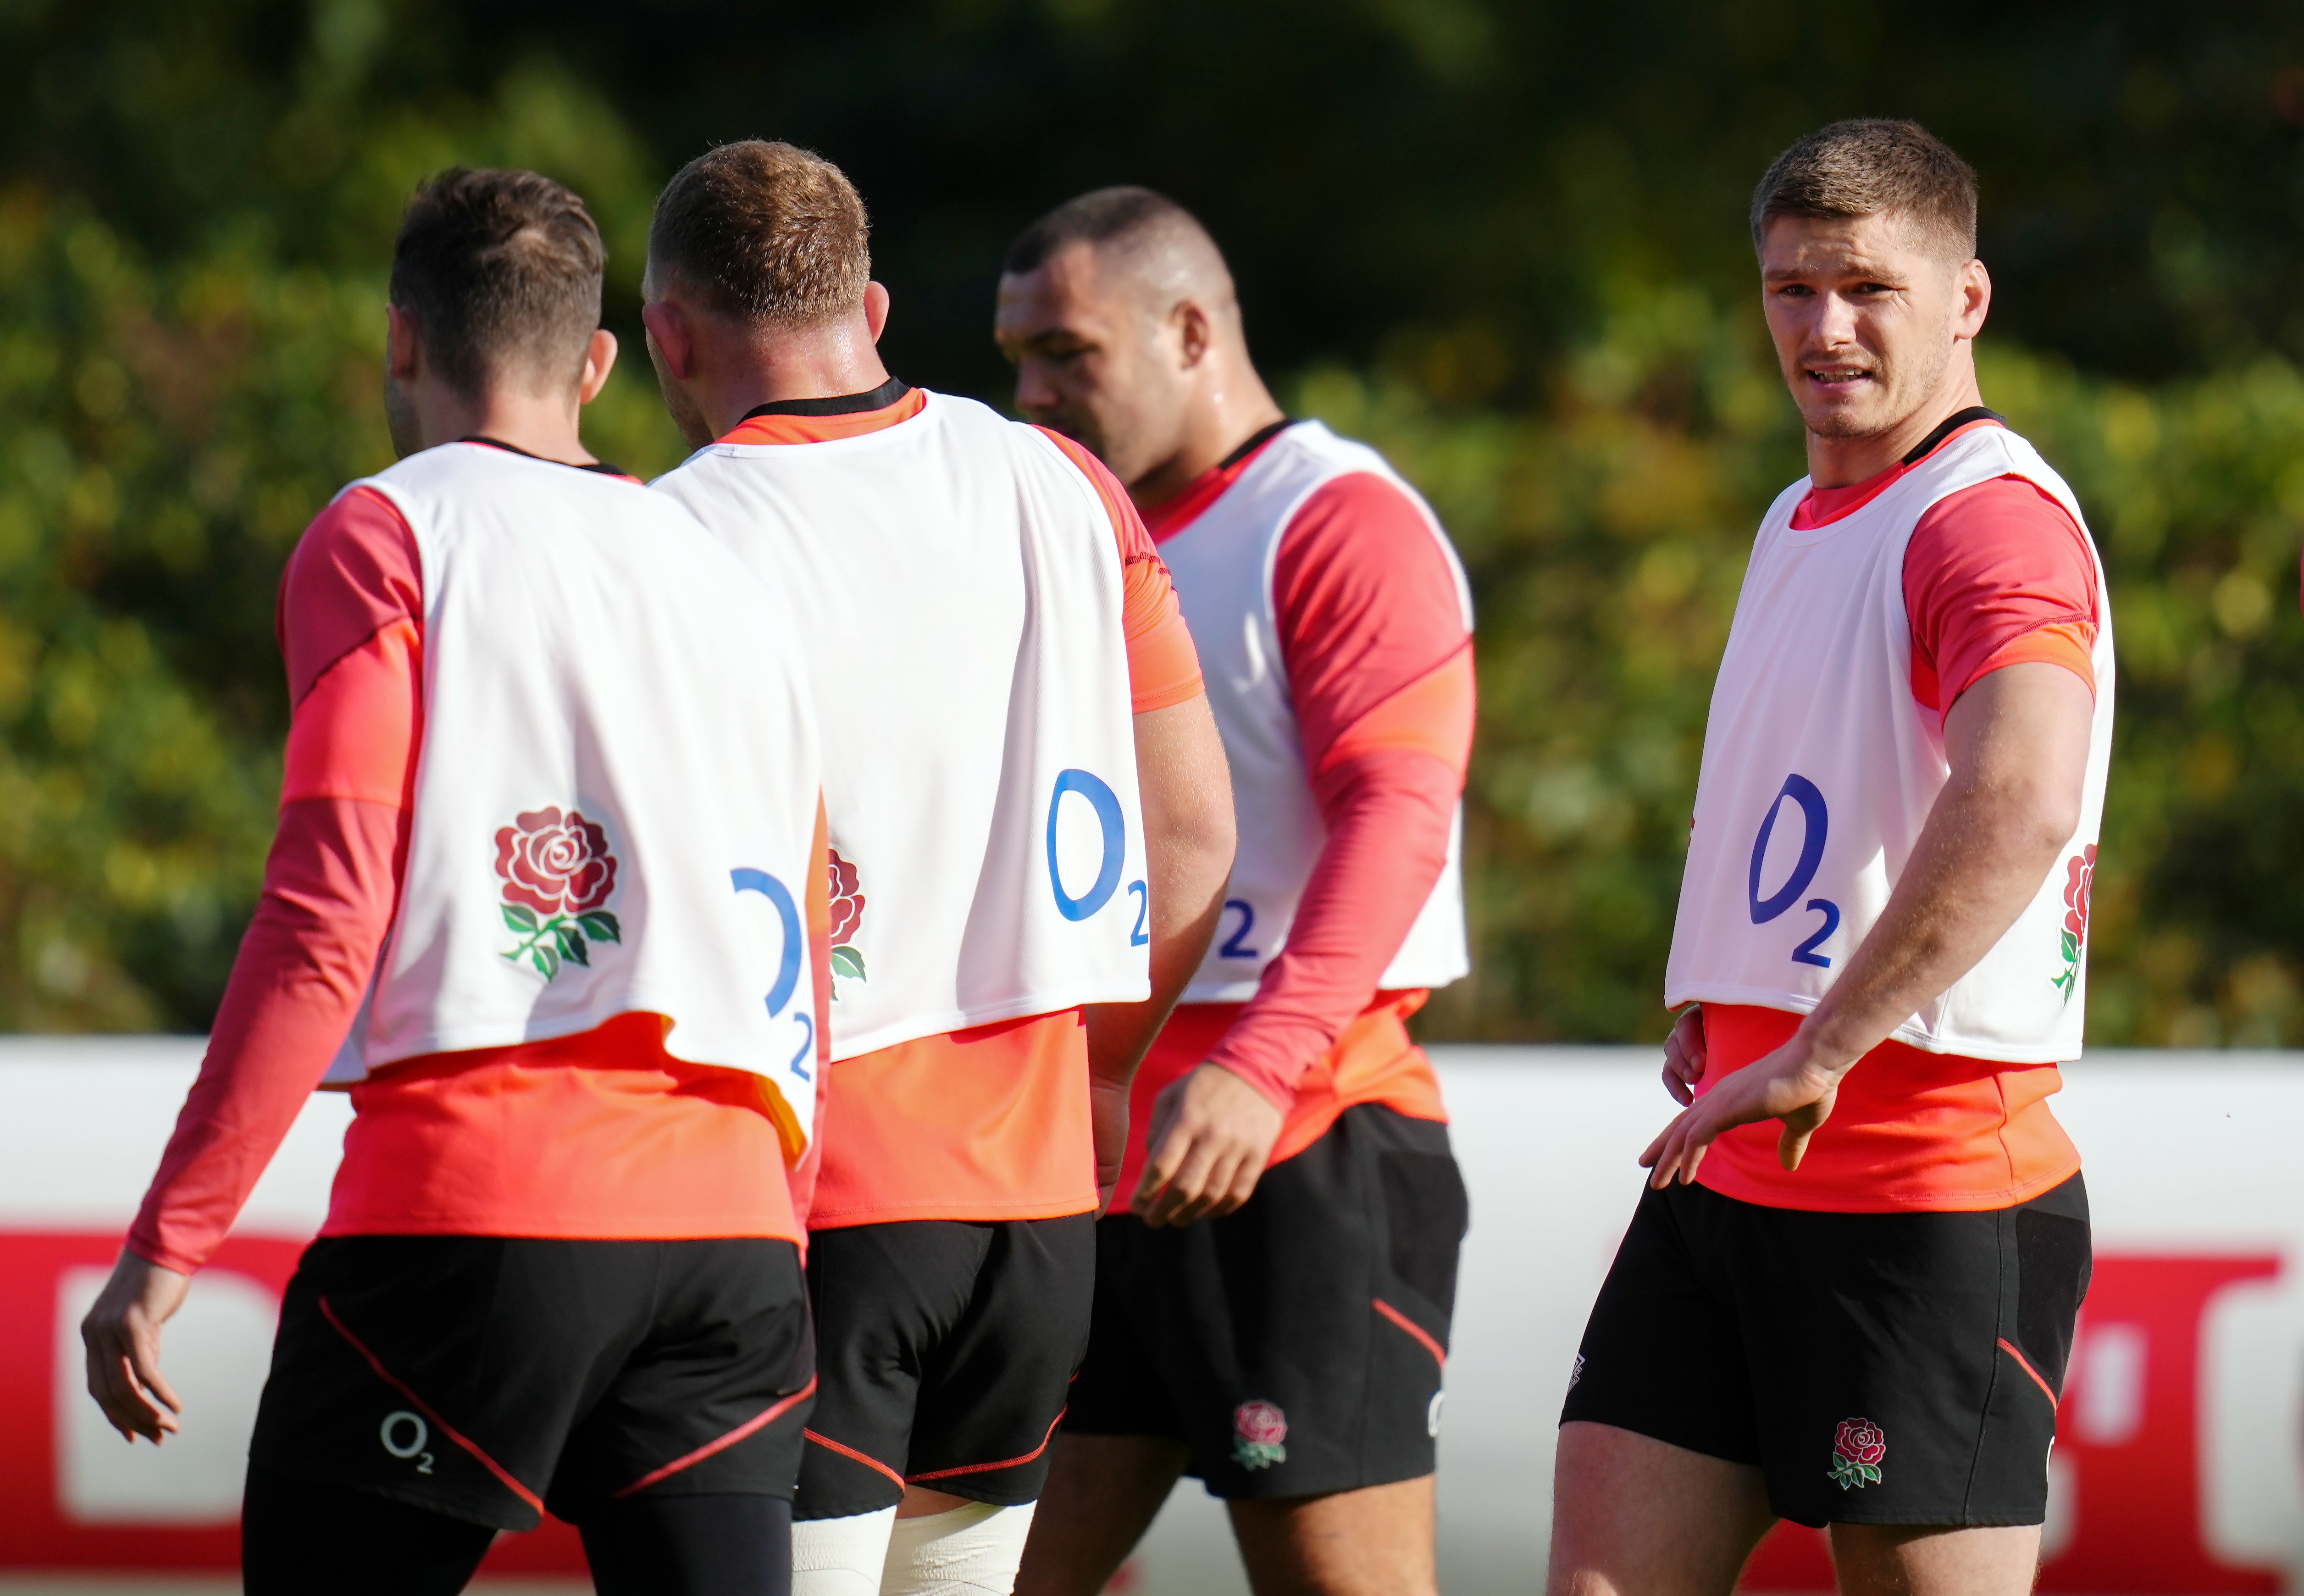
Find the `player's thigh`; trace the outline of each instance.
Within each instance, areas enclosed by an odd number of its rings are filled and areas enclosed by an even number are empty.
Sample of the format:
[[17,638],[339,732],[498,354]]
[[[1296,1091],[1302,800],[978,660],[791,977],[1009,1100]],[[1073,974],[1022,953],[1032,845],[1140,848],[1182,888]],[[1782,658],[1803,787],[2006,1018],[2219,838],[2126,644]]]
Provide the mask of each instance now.
[[789,1500],[752,1493],[635,1497],[608,1504],[588,1516],[580,1527],[596,1596],[781,1596],[791,1589],[793,1564]]
[[760,1497],[789,1502],[794,1492],[816,1373],[809,1305],[795,1244],[774,1238],[717,1238],[656,1242],[660,1260],[647,1331],[569,1437],[547,1501],[555,1515],[585,1526],[612,1505],[678,1497]]
[[2085,1193],[2077,1178],[2028,1203],[2001,1211],[1846,1214],[1746,1209],[1737,1277],[1756,1386],[1766,1395],[1758,1417],[1764,1465],[1775,1512],[1802,1524],[1960,1528],[2040,1525],[2046,1515],[2046,1464],[2071,1333],[2089,1265]]
[[1298,1500],[1236,1500],[1228,1504],[1232,1527],[1256,1596],[1431,1596],[1436,1592],[1434,1478],[1429,1475]]
[[807,1274],[815,1321],[818,1386],[795,1499],[795,1520],[802,1524],[881,1511],[897,1505],[903,1496],[921,1392],[921,1373],[969,1305],[995,1227],[944,1221],[905,1221],[835,1228],[811,1234]]
[[352,1596],[453,1596],[464,1589],[494,1541],[496,1529],[353,1488],[252,1467],[246,1482],[241,1527],[243,1587],[250,1596],[306,1596],[318,1589]]
[[993,1226],[968,1305],[928,1354],[922,1376],[906,1476],[908,1483],[996,1506],[1018,1506],[1038,1499],[1049,1469],[1049,1448],[1089,1337],[1097,1248],[1095,1215],[1085,1213],[1046,1219],[1005,1221]]
[[1068,1427],[1059,1430],[1051,1449],[1051,1467],[1042,1490],[1016,1586],[1017,1596],[1097,1596],[1125,1561],[1162,1507],[1190,1460],[1182,1439],[1155,1436],[1073,1433]]
[[2010,1525],[1966,1528],[1914,1527],[1837,1524],[1831,1530],[1831,1545],[1842,1596],[2028,1596],[2037,1577],[2041,1531],[2038,1525]]
[[1547,1585],[1549,1596],[1724,1596],[1732,1590],[1745,1561],[1773,1523],[1761,1470],[1608,1425],[1573,1420],[1562,1425],[1555,1453],[1553,1522]]

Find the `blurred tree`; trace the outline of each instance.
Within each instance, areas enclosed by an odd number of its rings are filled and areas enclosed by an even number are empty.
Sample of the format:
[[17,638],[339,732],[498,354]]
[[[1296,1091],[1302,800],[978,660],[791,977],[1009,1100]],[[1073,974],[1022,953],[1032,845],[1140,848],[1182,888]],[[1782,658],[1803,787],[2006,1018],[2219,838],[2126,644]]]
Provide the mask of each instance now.
[[877,270],[896,291],[890,360],[914,380],[999,399],[1006,380],[986,336],[991,284],[1007,239],[1044,206],[1100,182],[1150,181],[1201,210],[1233,257],[1259,353],[1300,409],[1379,443],[1431,494],[1463,547],[1482,607],[1483,712],[1470,807],[1478,973],[1429,1011],[1435,1034],[1597,1040],[1651,1036],[1706,706],[1752,527],[1800,463],[1796,424],[1758,335],[1742,210],[1756,174],[1791,137],[1840,114],[1917,115],[1982,172],[1986,253],[1999,284],[1986,389],[2075,481],[2112,568],[2125,695],[2096,915],[2092,1034],[2100,1040],[2304,1041],[2286,798],[2304,777],[2299,624],[2288,598],[2304,502],[2304,321],[2285,279],[2304,233],[2304,15],[2277,4],[1956,5],[1920,29],[1812,0],[1580,7],[1482,0],[906,0],[845,9],[673,0],[205,0],[198,6],[0,2],[0,1026],[204,1025],[251,901],[271,821],[285,713],[270,616],[278,569],[301,527],[340,484],[389,460],[376,395],[388,241],[413,183],[449,162],[533,164],[588,194],[612,250],[608,314],[627,359],[587,426],[600,452],[650,472],[679,457],[638,345],[637,276],[656,183],[708,140],[761,132],[819,147],[851,171],[875,209]]

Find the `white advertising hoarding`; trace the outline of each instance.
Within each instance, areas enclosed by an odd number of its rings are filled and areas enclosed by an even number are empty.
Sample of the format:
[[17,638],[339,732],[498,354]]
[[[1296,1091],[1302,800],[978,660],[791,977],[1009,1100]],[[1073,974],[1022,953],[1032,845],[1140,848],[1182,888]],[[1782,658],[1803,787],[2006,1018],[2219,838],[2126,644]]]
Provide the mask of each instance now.
[[[2096,1228],[2096,1268],[2064,1396],[2043,1590],[2075,1592],[2304,1592],[2304,1175],[2290,1129],[2304,1123],[2304,1055],[2097,1053],[2071,1071],[2056,1109],[2083,1150]],[[280,1289],[323,1211],[348,1108],[340,1097],[316,1097],[168,1337],[168,1367],[187,1403],[184,1434],[161,1450],[122,1446],[82,1394],[76,1328],[157,1160],[198,1060],[195,1040],[0,1039],[0,1590],[47,1576],[216,1580],[234,1566],[240,1469]],[[1586,1312],[1639,1193],[1635,1156],[1669,1114],[1652,1049],[1436,1048],[1473,1207],[1450,1355],[1441,1464],[1443,1588],[1469,1596],[1540,1586],[1556,1410]],[[1243,1591],[1217,1507],[1187,1481],[1118,1584],[1135,1596]],[[1748,1571],[1749,1590],[1829,1590],[1816,1536],[1781,1530]],[[502,1541],[490,1566],[506,1575],[580,1575],[574,1535],[556,1526]]]

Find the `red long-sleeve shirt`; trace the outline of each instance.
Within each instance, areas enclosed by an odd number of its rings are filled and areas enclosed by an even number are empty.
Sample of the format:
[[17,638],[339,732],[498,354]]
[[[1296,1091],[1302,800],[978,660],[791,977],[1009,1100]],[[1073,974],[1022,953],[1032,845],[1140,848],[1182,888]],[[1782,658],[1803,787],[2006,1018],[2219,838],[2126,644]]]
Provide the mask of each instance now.
[[[128,1240],[130,1249],[155,1263],[189,1273],[212,1254],[355,1020],[398,904],[422,731],[422,575],[412,532],[388,500],[360,489],[341,496],[308,529],[284,576],[277,622],[293,706],[281,815],[258,909],[239,952],[200,1071]],[[355,1111],[323,1234],[470,1234],[634,1239],[741,1235],[800,1238],[780,1141],[754,1076],[669,1057],[659,1016],[636,1012],[573,1038],[406,1059],[352,1088]],[[808,903],[820,1010],[829,986],[822,828]]]
[[[1247,1079],[1287,1114],[1275,1161],[1308,1147],[1349,1107],[1373,1101],[1423,1119],[1445,1119],[1436,1078],[1404,1023],[1426,1001],[1426,991],[1378,991],[1377,984],[1440,877],[1469,760],[1476,700],[1472,651],[1455,575],[1416,505],[1387,478],[1352,472],[1316,490],[1293,514],[1276,548],[1273,590],[1284,668],[1315,799],[1328,832],[1281,950],[1248,1003],[1181,1005],[1139,1072],[1131,1096],[1131,1137],[1117,1198],[1123,1203],[1140,1175],[1153,1100],[1162,1088],[1206,1060]],[[1145,517],[1156,540],[1176,535],[1205,512],[1258,456],[1254,452],[1212,471]]]

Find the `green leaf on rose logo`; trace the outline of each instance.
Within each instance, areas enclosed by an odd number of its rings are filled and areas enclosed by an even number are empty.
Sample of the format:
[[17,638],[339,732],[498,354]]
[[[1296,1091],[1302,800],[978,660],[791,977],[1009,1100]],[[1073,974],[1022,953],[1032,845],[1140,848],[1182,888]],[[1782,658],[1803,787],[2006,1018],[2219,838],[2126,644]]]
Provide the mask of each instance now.
[[621,923],[614,913],[605,910],[597,910],[587,913],[579,917],[578,923],[586,933],[595,939],[621,944]]
[[555,938],[560,953],[566,958],[581,966],[589,967],[589,951],[584,936],[573,927],[563,925],[555,928]]
[[843,946],[832,948],[830,955],[830,963],[834,973],[860,981],[866,978],[865,963],[860,952],[854,947]]
[[531,960],[535,968],[548,981],[556,975],[562,962],[557,953],[551,948],[539,946],[530,949]]
[[499,905],[507,927],[516,932],[533,932],[539,929],[539,922],[535,913],[526,906],[507,902]]

